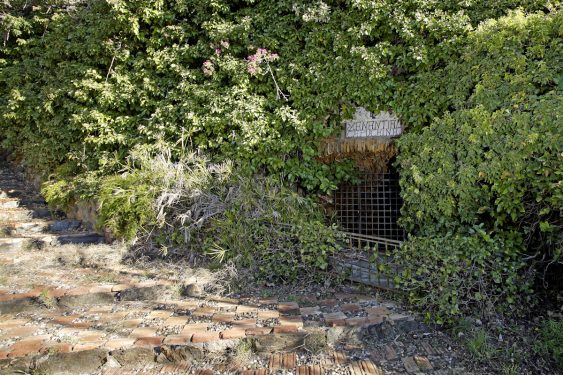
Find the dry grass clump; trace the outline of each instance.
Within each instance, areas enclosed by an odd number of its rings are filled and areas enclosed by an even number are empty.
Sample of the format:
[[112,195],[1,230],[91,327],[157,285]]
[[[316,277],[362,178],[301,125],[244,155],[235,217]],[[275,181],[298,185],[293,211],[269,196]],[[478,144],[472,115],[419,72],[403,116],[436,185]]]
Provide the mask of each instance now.
[[83,244],[51,245],[44,253],[53,255],[59,264],[67,266],[75,266],[96,268],[100,268],[116,266],[120,264],[128,248],[122,243],[117,242],[111,245],[105,244],[97,244],[93,245]]
[[247,365],[250,364],[254,355],[252,344],[249,340],[241,340],[234,348],[230,362],[232,367],[238,369],[243,368]]
[[203,293],[214,294],[222,294],[230,290],[231,282],[237,278],[237,271],[233,264],[227,264],[219,270],[212,270],[205,268],[191,268],[187,262],[167,260],[157,260],[149,261],[142,259],[134,261],[128,258],[124,263],[125,257],[129,250],[127,244],[117,242],[111,245],[104,244],[88,245],[80,245],[72,244],[52,247],[47,249],[45,261],[68,267],[79,267],[96,268],[104,272],[99,275],[105,279],[100,281],[111,281],[113,273],[116,277],[119,271],[135,270],[134,274],[141,274],[147,278],[163,278],[176,281],[181,288],[194,286]]
[[313,328],[308,330],[306,336],[304,337],[304,341],[303,348],[312,354],[316,355],[320,353],[326,349],[328,345],[327,340],[326,331],[321,328]]

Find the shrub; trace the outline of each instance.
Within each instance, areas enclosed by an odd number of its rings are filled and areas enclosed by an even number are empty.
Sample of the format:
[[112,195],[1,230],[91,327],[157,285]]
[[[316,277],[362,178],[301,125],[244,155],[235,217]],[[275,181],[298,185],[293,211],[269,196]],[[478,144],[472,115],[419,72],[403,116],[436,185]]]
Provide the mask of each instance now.
[[536,344],[536,348],[540,353],[547,354],[551,357],[559,369],[563,370],[563,319],[548,319],[543,322],[539,339]]
[[245,268],[254,270],[256,278],[287,282],[323,276],[322,272],[310,272],[327,270],[329,258],[339,248],[337,231],[332,227],[325,225],[323,214],[310,198],[305,198],[290,190],[274,179],[261,176],[249,176],[235,172],[232,164],[228,162],[217,164],[198,154],[186,154],[177,162],[172,161],[170,153],[166,152],[153,156],[145,150],[139,149],[132,154],[130,164],[121,175],[106,177],[102,182],[99,196],[101,219],[103,223],[119,235],[132,239],[137,236],[137,252],[149,257],[172,256],[187,258],[197,256],[221,263],[232,260]]
[[436,89],[442,88],[448,92],[452,112],[435,119],[431,125],[418,132],[407,134],[399,142],[400,147],[401,185],[404,202],[402,223],[412,235],[396,255],[403,270],[401,280],[408,289],[411,301],[438,317],[438,321],[451,321],[456,315],[508,311],[519,303],[529,297],[531,276],[554,262],[560,262],[563,236],[561,230],[561,208],[563,204],[561,158],[560,151],[563,147],[560,124],[563,107],[561,92],[557,84],[562,69],[560,28],[563,15],[559,13],[526,15],[516,12],[506,17],[485,22],[469,37],[461,60],[454,61],[440,71],[444,80],[433,74]]
[[400,251],[402,270],[400,276],[403,286],[408,292],[411,301],[426,312],[428,318],[434,318],[438,323],[451,322],[455,316],[477,313],[487,317],[506,310],[507,306],[523,306],[522,302],[529,300],[530,286],[530,277],[525,274],[525,264],[518,255],[522,249],[504,240],[502,236],[491,237],[483,229],[476,227],[468,233],[446,234],[442,236],[414,237],[405,242]]

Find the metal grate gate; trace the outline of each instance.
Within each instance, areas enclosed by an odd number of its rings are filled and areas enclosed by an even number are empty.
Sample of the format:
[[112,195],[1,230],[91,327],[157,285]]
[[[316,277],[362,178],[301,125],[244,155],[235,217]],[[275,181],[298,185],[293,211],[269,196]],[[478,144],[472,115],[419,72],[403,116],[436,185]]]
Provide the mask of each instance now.
[[364,235],[380,237],[400,241],[404,239],[404,231],[397,223],[400,213],[402,202],[399,192],[399,175],[395,170],[390,170],[386,173],[377,173],[367,172],[360,176],[361,182],[357,184],[344,184],[335,192],[334,203],[337,219],[343,229],[347,232]]

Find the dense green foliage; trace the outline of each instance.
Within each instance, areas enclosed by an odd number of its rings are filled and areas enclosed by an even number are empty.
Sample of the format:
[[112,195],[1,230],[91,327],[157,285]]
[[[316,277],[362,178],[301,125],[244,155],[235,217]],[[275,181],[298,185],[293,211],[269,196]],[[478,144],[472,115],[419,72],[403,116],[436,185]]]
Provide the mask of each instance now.
[[[330,191],[351,175],[353,166],[346,161],[328,165],[318,162],[317,140],[338,131],[342,118],[350,116],[355,105],[396,112],[406,126],[407,134],[399,141],[404,205],[403,224],[412,235],[397,255],[403,269],[402,280],[412,300],[441,322],[470,311],[502,311],[528,295],[532,270],[561,261],[561,158],[562,16],[559,1],[539,0],[413,0],[239,1],[145,0],[24,1],[12,0],[2,14],[0,60],[0,138],[4,147],[16,151],[25,163],[52,179],[47,191],[51,201],[63,202],[94,197],[102,199],[102,219],[119,233],[131,237],[160,222],[146,210],[160,195],[151,176],[130,170],[127,176],[119,174],[132,148],[158,150],[163,142],[171,151],[172,160],[179,160],[186,150],[204,150],[215,164],[231,160],[243,176],[256,172],[298,185],[309,193]],[[239,221],[235,217],[254,217],[236,204],[205,232],[218,254],[243,255],[248,246],[270,249],[270,236],[294,252],[302,245],[302,257],[296,263],[316,264],[319,251],[329,254],[334,245],[318,243],[326,229],[315,215],[312,226],[305,225],[310,204],[300,209],[304,212],[286,217],[292,229],[264,226],[252,219]],[[236,230],[250,233],[247,245],[233,245]],[[263,270],[275,274],[277,258],[288,254],[271,252],[272,261]],[[270,190],[249,186],[245,190],[252,197]],[[278,207],[279,201],[274,199],[267,207]],[[317,266],[327,266],[322,256]]]
[[[58,176],[73,176],[92,171],[108,174],[116,171],[132,146],[142,144],[150,145],[163,138],[178,153],[182,144],[209,150],[217,157],[230,157],[254,168],[265,168],[272,173],[282,172],[307,188],[328,190],[348,174],[346,166],[322,164],[316,161],[315,140],[332,132],[333,125],[340,123],[340,113],[350,114],[351,104],[359,103],[372,109],[391,108],[410,124],[420,126],[443,110],[440,103],[429,107],[427,102],[435,92],[412,91],[419,83],[411,79],[413,73],[443,65],[455,54],[465,35],[483,18],[504,14],[510,6],[480,1],[463,3],[425,0],[407,1],[300,2],[290,1],[223,1],[205,2],[189,0],[143,2],[126,0],[112,1],[96,0],[76,2],[74,6],[63,7],[64,1],[11,1],[10,14],[23,14],[18,18],[8,16],[1,25],[6,38],[0,63],[0,123],[5,147],[17,149],[28,164],[45,173],[56,171]],[[258,48],[266,48],[280,58],[261,62],[257,71],[251,69],[249,57],[255,55]],[[544,9],[545,1],[522,0],[508,3],[514,7],[522,5],[532,9]]]
[[562,79],[563,65],[562,14],[524,16],[521,12],[486,22],[469,36],[460,58],[429,75],[427,82],[437,92],[447,92],[451,111],[436,119],[421,132],[406,135],[400,140],[403,194],[405,201],[402,222],[409,231],[417,234],[399,252],[398,258],[404,260],[404,280],[411,290],[411,298],[443,318],[474,310],[486,313],[520,301],[529,293],[530,274],[526,271],[536,262],[547,264],[560,261],[562,255],[561,208],[563,204],[563,190],[561,184],[563,139],[562,135],[563,95],[557,80]]

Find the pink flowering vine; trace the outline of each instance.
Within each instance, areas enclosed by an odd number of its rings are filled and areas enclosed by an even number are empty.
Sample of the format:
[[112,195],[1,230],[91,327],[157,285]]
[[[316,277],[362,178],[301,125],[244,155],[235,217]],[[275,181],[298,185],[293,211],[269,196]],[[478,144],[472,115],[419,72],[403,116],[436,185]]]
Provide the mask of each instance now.
[[272,70],[269,63],[274,61],[279,58],[278,54],[270,52],[270,51],[264,48],[257,48],[256,53],[247,57],[247,71],[253,76],[259,75],[264,73],[262,66],[265,66],[265,74],[270,73],[275,85],[276,89],[276,94],[278,99],[281,97],[287,101],[288,97],[280,88],[276,80]]

